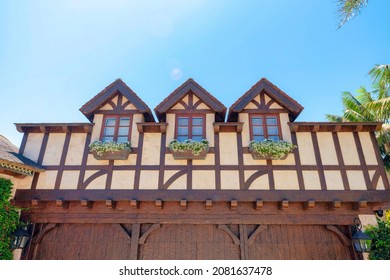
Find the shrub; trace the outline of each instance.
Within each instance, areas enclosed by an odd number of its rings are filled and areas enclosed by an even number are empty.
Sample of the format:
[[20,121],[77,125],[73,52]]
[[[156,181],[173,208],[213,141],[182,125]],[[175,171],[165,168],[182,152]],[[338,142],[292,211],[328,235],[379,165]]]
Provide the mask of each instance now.
[[386,215],[386,219],[383,221],[378,219],[378,226],[370,226],[366,228],[365,233],[370,236],[373,240],[372,241],[372,246],[369,257],[372,260],[390,260],[390,211],[387,211]]
[[276,159],[281,159],[286,156],[286,154],[290,153],[296,146],[292,144],[285,141],[279,140],[281,141],[275,141],[268,139],[266,139],[262,141],[258,141],[252,140],[249,144],[249,148],[250,150],[255,152],[260,156],[265,158]]
[[195,141],[190,139],[186,140],[183,142],[179,142],[179,141],[175,139],[176,140],[171,141],[169,145],[169,148],[174,152],[182,152],[191,151],[193,155],[198,155],[203,151],[209,148],[209,144],[208,140],[204,139],[200,141]]

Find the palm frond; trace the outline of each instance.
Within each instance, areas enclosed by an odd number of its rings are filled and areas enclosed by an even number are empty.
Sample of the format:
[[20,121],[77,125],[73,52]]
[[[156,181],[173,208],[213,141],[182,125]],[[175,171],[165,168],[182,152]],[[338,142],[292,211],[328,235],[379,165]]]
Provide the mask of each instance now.
[[389,64],[385,64],[379,65],[380,64],[376,65],[369,71],[369,75],[370,75],[373,81],[373,84],[378,84],[379,88],[383,90],[388,94],[390,86],[390,66]]
[[348,21],[354,17],[361,12],[361,9],[367,6],[368,2],[368,0],[338,0],[338,13],[340,20],[338,29],[339,28],[340,28]]
[[330,114],[326,114],[325,116],[328,121],[333,122],[344,122],[344,120],[343,116],[334,115]]

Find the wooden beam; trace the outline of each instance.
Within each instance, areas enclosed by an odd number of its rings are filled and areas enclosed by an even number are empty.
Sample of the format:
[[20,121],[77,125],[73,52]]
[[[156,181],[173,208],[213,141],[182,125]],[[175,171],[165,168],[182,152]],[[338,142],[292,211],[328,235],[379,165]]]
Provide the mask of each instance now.
[[331,210],[336,210],[341,208],[341,201],[334,201],[330,203],[329,208]]
[[255,205],[255,210],[259,210],[263,208],[264,202],[263,204],[263,200],[256,200]]
[[151,233],[156,230],[160,228],[161,226],[161,224],[153,224],[139,239],[139,244],[145,244],[146,240]]
[[305,210],[314,209],[315,205],[315,201],[313,200],[308,200],[310,201],[303,202],[303,209]]
[[353,208],[354,210],[358,210],[363,209],[368,207],[368,202],[366,201],[361,201],[353,203]]
[[235,245],[240,245],[240,240],[226,225],[222,224],[218,224],[217,227],[218,229],[222,230],[228,234],[231,238],[232,240]]
[[282,210],[287,210],[289,206],[289,201],[287,200],[283,200],[279,202],[279,209]]
[[161,200],[155,200],[155,206],[160,209],[164,208],[163,207],[163,201]]
[[130,203],[131,208],[135,208],[138,209],[139,207],[139,202],[136,200],[131,200]]
[[351,246],[351,240],[343,233],[336,227],[332,225],[326,225],[325,228],[330,231],[336,234],[340,240],[343,244],[345,246]]
[[186,208],[187,210],[187,204],[188,206],[187,200],[180,200],[180,205],[181,209],[185,210]]
[[93,201],[83,200],[81,200],[80,203],[82,207],[85,207],[89,209],[92,209],[93,203]]
[[56,200],[56,206],[64,209],[68,209],[69,207],[70,202],[68,201],[60,200]]
[[260,233],[268,229],[268,225],[259,225],[256,229],[251,235],[248,240],[249,245],[253,245],[256,238]]

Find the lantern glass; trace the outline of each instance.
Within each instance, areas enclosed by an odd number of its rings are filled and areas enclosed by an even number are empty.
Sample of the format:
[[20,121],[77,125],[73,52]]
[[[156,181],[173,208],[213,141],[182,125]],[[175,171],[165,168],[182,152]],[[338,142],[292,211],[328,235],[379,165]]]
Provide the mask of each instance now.
[[22,228],[19,228],[12,234],[11,239],[11,249],[23,249],[27,244],[29,240],[31,235],[30,234],[26,229]]
[[361,224],[356,224],[355,227],[355,233],[352,237],[352,241],[354,248],[357,252],[369,252],[371,248],[371,244],[372,240],[368,235],[361,231]]

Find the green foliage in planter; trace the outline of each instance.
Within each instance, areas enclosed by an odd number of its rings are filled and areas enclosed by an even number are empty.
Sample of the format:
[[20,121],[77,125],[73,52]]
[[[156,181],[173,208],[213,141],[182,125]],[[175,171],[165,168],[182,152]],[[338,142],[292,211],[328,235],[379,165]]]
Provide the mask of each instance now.
[[12,260],[13,258],[12,251],[10,247],[11,243],[11,239],[10,235],[16,230],[19,225],[19,215],[16,208],[12,204],[11,206],[10,200],[12,188],[13,183],[9,180],[4,178],[0,178],[0,260]]
[[98,140],[93,142],[89,145],[89,147],[91,152],[94,151],[100,156],[104,154],[106,152],[111,152],[116,151],[127,150],[131,151],[131,144],[130,142],[118,143],[114,141],[110,141],[104,142]]
[[383,221],[378,219],[378,226],[370,226],[366,228],[365,233],[370,236],[373,240],[372,241],[372,247],[369,256],[370,259],[375,260],[390,260],[390,211],[387,211],[386,215],[386,219]]
[[200,141],[195,141],[190,139],[186,140],[183,142],[179,142],[179,141],[175,139],[176,140],[171,141],[169,145],[169,148],[174,152],[182,152],[191,151],[193,155],[198,155],[203,151],[209,148],[209,144],[208,140],[204,139]]
[[285,141],[279,140],[281,141],[275,141],[267,139],[260,141],[252,140],[249,144],[249,148],[250,150],[255,152],[259,155],[265,158],[275,159],[281,159],[287,154],[293,151],[296,147],[296,146],[292,144]]

